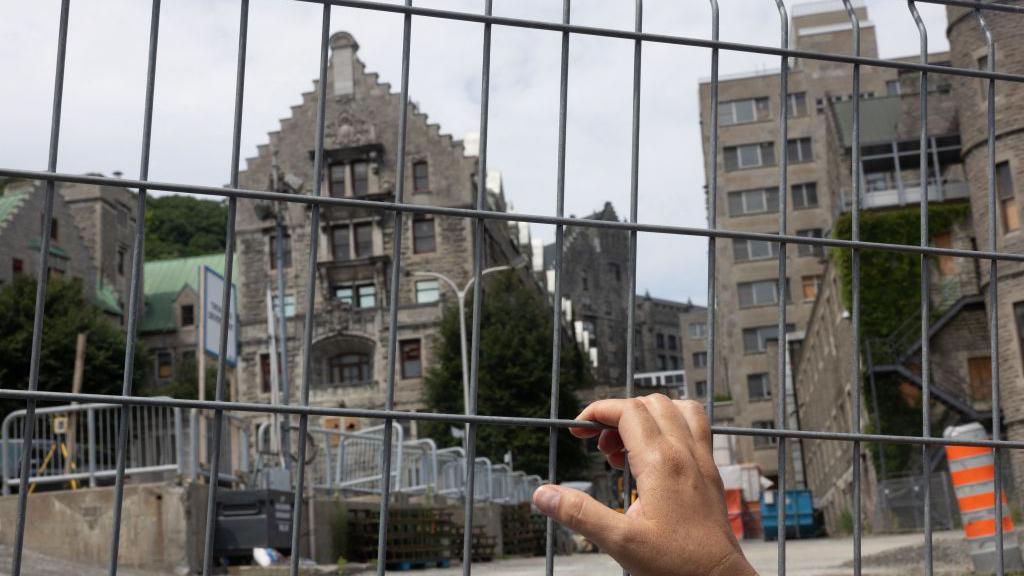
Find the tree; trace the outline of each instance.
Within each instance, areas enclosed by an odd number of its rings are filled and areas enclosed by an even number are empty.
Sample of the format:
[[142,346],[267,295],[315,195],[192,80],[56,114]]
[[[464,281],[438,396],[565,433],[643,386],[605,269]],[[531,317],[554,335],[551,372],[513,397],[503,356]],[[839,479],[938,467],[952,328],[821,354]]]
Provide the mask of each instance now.
[[[510,271],[492,276],[486,283],[481,324],[477,405],[479,414],[519,416],[546,418],[549,414],[552,355],[550,309],[541,294],[525,286],[515,273]],[[427,404],[432,411],[464,414],[458,309],[453,305],[445,309],[441,324],[441,335],[435,350],[436,361],[426,377]],[[506,451],[511,451],[515,469],[543,476],[547,474],[549,429],[540,428],[492,426],[478,426],[477,431],[477,453],[499,463]],[[592,384],[587,361],[571,338],[563,336],[561,359],[559,416],[572,418],[580,407],[574,391]],[[578,478],[585,469],[587,461],[581,441],[561,430],[558,435],[558,476],[562,479]],[[429,423],[424,427],[439,446],[458,446],[460,441],[451,436],[449,423]],[[467,318],[467,331],[472,329]]]
[[[100,394],[121,394],[126,340],[123,331],[84,299],[81,280],[54,278],[48,281],[39,366],[39,391],[71,392],[77,333],[85,332],[88,338],[83,376],[82,392]],[[35,303],[36,279],[22,275],[0,290],[0,387],[23,389],[28,387]],[[145,353],[139,344],[136,349],[133,379],[136,387],[145,380]],[[0,400],[0,413],[5,414],[25,406],[24,400]]]
[[227,207],[223,202],[206,200],[184,195],[169,195],[147,199],[145,223],[146,260],[156,260],[185,257],[223,252],[225,246]]

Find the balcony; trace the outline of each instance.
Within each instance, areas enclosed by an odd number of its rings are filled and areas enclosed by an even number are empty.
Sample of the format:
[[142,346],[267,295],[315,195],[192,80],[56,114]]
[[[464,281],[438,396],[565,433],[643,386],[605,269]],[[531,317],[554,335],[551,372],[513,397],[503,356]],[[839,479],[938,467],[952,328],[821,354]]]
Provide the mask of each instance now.
[[[921,196],[920,186],[906,186],[902,188],[889,188],[863,191],[861,207],[868,210],[919,204]],[[969,197],[969,190],[966,182],[953,180],[937,182],[931,180],[928,185],[928,202],[943,202],[965,200]],[[844,189],[839,192],[836,214],[851,212],[852,208],[853,190]]]

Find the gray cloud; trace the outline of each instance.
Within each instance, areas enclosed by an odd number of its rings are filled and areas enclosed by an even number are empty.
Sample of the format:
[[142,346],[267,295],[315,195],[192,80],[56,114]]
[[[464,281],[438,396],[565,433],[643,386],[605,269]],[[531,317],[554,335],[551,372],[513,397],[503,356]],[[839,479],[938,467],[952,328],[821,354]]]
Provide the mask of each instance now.
[[[150,178],[213,185],[225,184],[229,174],[238,2],[226,0],[177,0],[162,7]],[[150,6],[143,0],[72,0],[67,75],[58,169],[70,172],[122,170],[129,178],[138,175]],[[495,27],[493,45],[489,166],[503,171],[507,193],[517,212],[555,214],[560,34]],[[697,82],[709,74],[709,50],[645,44],[642,61],[641,136],[639,220],[650,223],[704,226],[703,170],[698,117]],[[624,40],[572,37],[568,127],[566,213],[584,216],[610,199],[624,218],[629,208],[633,45]],[[4,2],[0,9],[0,72],[5,80],[0,96],[0,166],[43,170],[46,164],[59,0]],[[251,156],[318,74],[320,5],[277,0],[251,0],[242,156]],[[481,25],[415,18],[410,87],[412,99],[448,132],[458,137],[479,127]],[[706,240],[640,235],[637,289],[668,298],[706,300]],[[397,91],[401,58],[401,16],[335,7],[330,28],[352,31],[361,45],[360,57]],[[772,0],[721,0],[722,40],[777,45],[778,17]],[[710,38],[709,10],[704,1],[647,0],[643,22],[648,32]],[[868,0],[883,58],[917,53],[917,35],[903,2]],[[573,23],[632,29],[634,3],[627,0],[573,0]],[[562,19],[559,0],[495,0],[495,14],[553,21]],[[777,66],[777,59],[755,55],[722,53],[722,73]],[[922,5],[936,50],[945,48],[943,8]],[[418,0],[416,5],[481,12],[483,0]],[[534,226],[534,234],[551,239],[553,230]]]

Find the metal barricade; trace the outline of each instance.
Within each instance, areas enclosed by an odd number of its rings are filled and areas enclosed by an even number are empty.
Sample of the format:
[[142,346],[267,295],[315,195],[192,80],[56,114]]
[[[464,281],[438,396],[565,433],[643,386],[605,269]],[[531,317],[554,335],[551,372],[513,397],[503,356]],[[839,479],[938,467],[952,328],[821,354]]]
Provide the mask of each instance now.
[[[76,404],[36,409],[31,446],[26,449],[22,438],[26,410],[11,412],[2,422],[2,490],[4,495],[11,494],[11,488],[21,485],[18,473],[22,457],[27,454],[30,459],[29,485],[77,483],[85,480],[92,488],[102,479],[115,477],[116,471],[116,443],[121,407],[101,404]],[[175,475],[184,473],[181,408],[166,406],[130,406],[129,410],[128,441],[125,472],[130,475],[149,474],[159,477],[163,474]]]

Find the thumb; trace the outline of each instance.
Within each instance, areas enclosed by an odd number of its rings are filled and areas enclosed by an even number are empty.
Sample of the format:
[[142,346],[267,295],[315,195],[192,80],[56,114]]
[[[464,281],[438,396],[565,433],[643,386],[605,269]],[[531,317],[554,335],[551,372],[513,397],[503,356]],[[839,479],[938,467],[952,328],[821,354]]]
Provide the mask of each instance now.
[[533,503],[542,513],[570,529],[581,534],[596,544],[602,549],[613,556],[617,556],[620,551],[624,551],[633,522],[622,514],[612,510],[581,491],[560,486],[547,484],[540,487],[533,493]]

